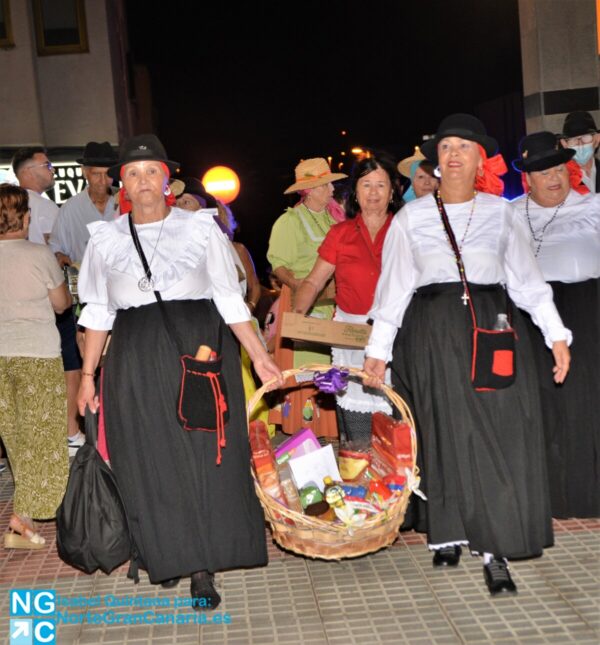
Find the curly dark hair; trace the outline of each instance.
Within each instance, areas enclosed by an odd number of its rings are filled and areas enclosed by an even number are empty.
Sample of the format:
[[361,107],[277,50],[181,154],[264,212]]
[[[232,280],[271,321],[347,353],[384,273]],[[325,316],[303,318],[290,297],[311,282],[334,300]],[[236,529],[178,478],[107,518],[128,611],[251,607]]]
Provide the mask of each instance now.
[[26,190],[16,185],[5,183],[0,184],[0,235],[7,233],[19,231],[23,229],[23,224],[24,218],[28,211],[28,194]]
[[389,208],[393,214],[400,208],[402,201],[399,189],[399,184],[397,171],[393,162],[389,159],[383,156],[372,155],[364,158],[356,164],[352,172],[350,180],[350,190],[346,206],[346,215],[349,220],[355,218],[359,211],[359,207],[356,194],[356,187],[359,179],[373,171],[381,168],[389,177],[392,188],[392,197]]

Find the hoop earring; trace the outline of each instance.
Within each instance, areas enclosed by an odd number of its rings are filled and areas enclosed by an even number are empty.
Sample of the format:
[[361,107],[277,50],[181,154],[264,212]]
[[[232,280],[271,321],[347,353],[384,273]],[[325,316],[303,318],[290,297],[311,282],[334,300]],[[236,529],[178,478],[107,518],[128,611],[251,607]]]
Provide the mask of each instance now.
[[438,179],[441,178],[441,173],[439,165],[434,168],[433,173]]

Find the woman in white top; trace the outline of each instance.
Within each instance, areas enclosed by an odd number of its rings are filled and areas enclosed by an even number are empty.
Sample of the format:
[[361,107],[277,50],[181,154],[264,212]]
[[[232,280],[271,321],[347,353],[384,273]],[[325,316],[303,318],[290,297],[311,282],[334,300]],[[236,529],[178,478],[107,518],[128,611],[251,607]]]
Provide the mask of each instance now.
[[[123,182],[121,212],[128,213],[113,221],[90,224],[91,236],[81,268],[78,292],[86,304],[79,323],[87,328],[79,405],[82,413],[88,404],[94,412],[98,407],[93,378],[109,330],[113,331],[103,370],[103,400],[106,435],[111,463],[129,516],[133,538],[151,582],[171,586],[182,576],[191,575],[191,598],[207,598],[213,610],[221,600],[213,585],[213,571],[267,563],[263,516],[249,475],[249,452],[238,348],[223,319],[247,350],[262,381],[282,376],[250,325],[250,312],[241,297],[230,244],[214,220],[215,210],[191,212],[171,207],[175,200],[168,188],[168,175],[178,164],[167,159],[163,146],[154,135],[140,135],[123,144],[119,163],[108,171]],[[167,329],[153,290],[161,293],[167,315],[185,352],[193,356],[201,343],[221,353],[230,417],[225,429],[226,447],[212,432],[183,431],[176,417],[181,368],[178,349]],[[151,271],[145,271],[134,245],[135,232]]]
[[[429,548],[435,551],[433,565],[458,565],[462,544],[484,556],[484,577],[491,594],[517,591],[504,559],[537,556],[553,539],[548,495],[539,396],[530,346],[516,308],[512,323],[518,334],[516,381],[510,388],[478,393],[471,382],[472,323],[454,253],[444,230],[434,194],[409,202],[395,217],[384,244],[382,270],[371,314],[375,324],[366,351],[365,371],[370,375],[367,384],[381,384],[387,362],[392,360],[393,382],[411,401],[422,441]],[[438,164],[442,183],[439,193],[462,256],[479,327],[492,328],[498,313],[506,312],[508,299],[503,284],[514,303],[530,312],[556,356],[555,379],[562,383],[569,368],[568,335],[553,304],[551,290],[545,283],[530,249],[524,226],[508,202],[484,191],[502,192],[502,184],[494,171],[496,141],[487,135],[483,124],[471,115],[457,114],[443,120],[435,137],[422,147],[425,156]]]
[[525,137],[520,144],[521,158],[512,163],[522,173],[528,189],[525,195],[514,203],[530,235],[530,243],[544,277],[552,286],[555,302],[562,319],[574,333],[573,358],[575,367],[567,380],[559,386],[549,378],[548,369],[552,357],[531,324],[530,328],[539,373],[553,517],[600,517],[600,416],[597,412],[600,393],[600,195],[591,193],[580,181],[581,173],[572,159],[574,150],[557,147],[556,137],[550,132],[538,132]]

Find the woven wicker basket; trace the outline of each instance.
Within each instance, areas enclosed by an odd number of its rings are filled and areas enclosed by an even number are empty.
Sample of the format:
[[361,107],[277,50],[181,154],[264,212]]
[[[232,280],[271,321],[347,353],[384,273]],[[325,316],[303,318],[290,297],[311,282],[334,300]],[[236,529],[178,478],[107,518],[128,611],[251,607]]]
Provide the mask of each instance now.
[[[399,528],[403,521],[411,492],[407,484],[398,499],[387,509],[366,519],[362,526],[350,529],[340,524],[335,524],[288,509],[262,490],[253,472],[256,492],[271,528],[274,540],[283,548],[304,556],[329,560],[358,557],[373,552],[390,545],[397,539]],[[390,401],[399,411],[411,428],[413,475],[417,478],[416,454],[417,446],[414,421],[410,410],[404,401],[391,387],[384,385],[382,389]],[[300,373],[327,371],[332,365],[311,364],[295,369],[285,370],[283,374],[285,380]],[[265,392],[272,386],[274,381],[270,381],[258,389],[247,405],[249,417]],[[346,368],[352,376],[362,377],[365,373],[355,368]]]

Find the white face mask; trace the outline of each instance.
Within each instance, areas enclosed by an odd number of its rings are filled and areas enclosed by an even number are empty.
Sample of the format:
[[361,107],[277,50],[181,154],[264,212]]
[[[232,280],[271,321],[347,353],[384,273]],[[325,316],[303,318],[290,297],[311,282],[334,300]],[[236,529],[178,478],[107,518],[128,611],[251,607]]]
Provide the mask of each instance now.
[[576,155],[572,158],[580,165],[584,165],[593,157],[594,151],[593,142],[588,144],[583,144],[579,146],[572,147],[571,149],[575,150]]

